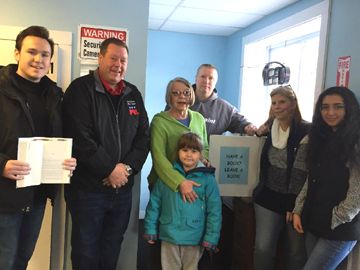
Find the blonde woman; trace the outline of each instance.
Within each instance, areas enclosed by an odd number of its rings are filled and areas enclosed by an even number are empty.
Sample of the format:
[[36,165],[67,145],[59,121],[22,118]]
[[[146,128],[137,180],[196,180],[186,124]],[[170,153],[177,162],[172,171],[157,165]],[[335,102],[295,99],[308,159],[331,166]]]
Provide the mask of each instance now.
[[280,86],[272,91],[270,95],[271,99],[270,116],[266,123],[259,129],[257,133],[263,133],[267,131],[267,138],[262,151],[261,159],[260,182],[254,192],[254,203],[256,227],[256,232],[254,258],[254,270],[274,269],[277,246],[281,235],[284,234],[285,256],[286,269],[293,270],[302,269],[305,262],[305,250],[303,237],[294,230],[292,226],[292,212],[297,194],[299,193],[305,181],[306,175],[305,157],[306,151],[305,138],[311,125],[303,120],[300,113],[296,96],[290,86]]

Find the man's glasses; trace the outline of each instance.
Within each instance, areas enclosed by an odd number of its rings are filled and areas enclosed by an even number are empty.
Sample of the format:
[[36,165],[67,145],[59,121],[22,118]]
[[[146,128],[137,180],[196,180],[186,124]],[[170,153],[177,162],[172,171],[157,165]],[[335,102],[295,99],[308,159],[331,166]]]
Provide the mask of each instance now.
[[186,90],[182,91],[174,90],[176,91],[171,91],[172,95],[176,97],[180,96],[181,95],[186,96],[184,97],[189,97],[191,95],[191,91],[190,90]]

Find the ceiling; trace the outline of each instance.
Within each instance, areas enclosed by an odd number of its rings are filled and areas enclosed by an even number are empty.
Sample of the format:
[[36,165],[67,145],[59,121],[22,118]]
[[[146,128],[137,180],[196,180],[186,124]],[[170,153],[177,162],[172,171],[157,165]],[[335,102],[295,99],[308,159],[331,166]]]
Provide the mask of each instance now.
[[299,0],[150,0],[149,23],[149,29],[156,30],[190,33],[208,35],[228,36],[238,31],[259,20],[263,17]]

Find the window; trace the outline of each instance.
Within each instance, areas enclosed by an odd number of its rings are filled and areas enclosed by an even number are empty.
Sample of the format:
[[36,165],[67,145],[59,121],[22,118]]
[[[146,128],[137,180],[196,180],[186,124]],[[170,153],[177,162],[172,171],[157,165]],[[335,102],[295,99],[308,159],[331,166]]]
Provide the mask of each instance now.
[[[243,43],[243,62],[241,92],[241,113],[243,114],[255,124],[259,126],[267,119],[270,106],[270,100],[269,93],[278,85],[264,86],[262,79],[262,71],[266,63],[273,61],[281,62],[290,68],[290,84],[296,93],[299,101],[299,106],[304,119],[311,121],[314,101],[321,90],[323,82],[322,74],[325,42],[323,33],[326,29],[324,21],[327,21],[326,11],[328,5],[319,10],[319,6],[324,6],[323,2],[311,8],[281,22],[277,25],[271,26],[256,33],[251,36],[245,37]],[[269,35],[271,32],[276,34]],[[297,20],[293,19],[298,16]]]

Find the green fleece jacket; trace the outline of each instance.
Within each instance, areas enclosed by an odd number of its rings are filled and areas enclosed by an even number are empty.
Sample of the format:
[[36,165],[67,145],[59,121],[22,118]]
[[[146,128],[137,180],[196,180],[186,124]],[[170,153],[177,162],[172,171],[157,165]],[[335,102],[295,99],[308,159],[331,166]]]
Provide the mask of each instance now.
[[203,154],[205,158],[208,158],[208,145],[205,121],[203,117],[200,113],[189,110],[190,123],[188,127],[184,125],[164,111],[155,115],[150,125],[151,139],[151,152],[153,165],[150,173],[148,177],[149,185],[151,186],[160,178],[171,190],[176,191],[178,190],[178,186],[185,180],[184,176],[173,168],[173,164],[177,158],[177,154],[176,150],[178,141],[182,134],[189,132],[194,132],[200,136],[204,145],[204,150]]

